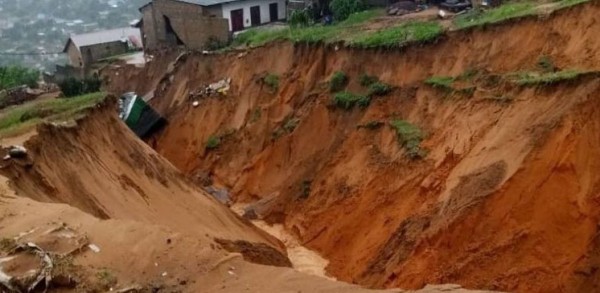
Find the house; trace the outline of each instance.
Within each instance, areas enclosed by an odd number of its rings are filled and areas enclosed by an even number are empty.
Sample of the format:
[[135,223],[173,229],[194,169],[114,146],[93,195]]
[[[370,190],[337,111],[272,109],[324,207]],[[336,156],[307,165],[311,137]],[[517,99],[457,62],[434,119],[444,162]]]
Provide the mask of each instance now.
[[204,49],[212,42],[227,42],[233,32],[275,21],[284,20],[286,16],[286,0],[151,0],[153,1],[141,7],[142,18],[136,26],[141,28],[145,49],[154,50],[166,47],[181,46],[197,50]]
[[64,47],[63,53],[67,53],[71,67],[86,69],[90,67],[90,65],[101,59],[126,53],[132,50],[142,49],[141,37],[140,30],[132,27],[125,27],[116,29],[100,31],[90,33],[71,35]]

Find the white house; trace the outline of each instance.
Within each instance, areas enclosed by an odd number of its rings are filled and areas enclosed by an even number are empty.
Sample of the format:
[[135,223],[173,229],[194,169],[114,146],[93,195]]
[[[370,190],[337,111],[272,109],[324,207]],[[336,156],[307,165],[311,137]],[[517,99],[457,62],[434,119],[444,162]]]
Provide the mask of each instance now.
[[229,22],[229,30],[233,32],[243,30],[248,28],[273,22],[285,20],[287,11],[286,0],[177,0],[179,1],[202,6],[207,13],[212,16],[226,18]]

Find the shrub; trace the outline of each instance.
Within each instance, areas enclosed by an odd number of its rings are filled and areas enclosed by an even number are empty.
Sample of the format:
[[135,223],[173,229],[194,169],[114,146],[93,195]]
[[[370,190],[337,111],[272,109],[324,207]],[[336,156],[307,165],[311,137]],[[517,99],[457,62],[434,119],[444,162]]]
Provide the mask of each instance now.
[[370,97],[366,96],[359,95],[348,92],[341,92],[334,95],[333,102],[337,107],[342,108],[347,110],[351,109],[356,106],[363,107],[367,107],[370,103]]
[[290,27],[294,28],[301,27],[305,27],[309,25],[310,23],[311,18],[310,14],[308,10],[295,10],[290,13],[288,24],[289,23]]
[[206,142],[206,149],[211,150],[217,149],[220,146],[221,142],[221,138],[217,136],[213,135],[211,136],[210,136]]
[[89,93],[98,92],[101,87],[101,80],[97,77],[89,77],[82,80],[79,80],[75,78],[68,78],[58,84],[61,90],[66,97],[70,97],[77,96]]
[[336,21],[342,21],[348,18],[351,14],[359,12],[365,10],[367,7],[362,0],[332,0],[330,3],[330,8]]
[[359,77],[359,81],[362,87],[367,87],[374,83],[379,81],[377,77],[376,76],[372,76],[365,73],[362,73]]
[[271,73],[268,73],[263,79],[263,81],[271,90],[276,91],[278,90],[279,86],[279,76],[275,74]]
[[372,97],[377,96],[383,96],[391,92],[392,88],[390,85],[378,81],[370,85],[368,91],[368,96]]
[[0,67],[0,90],[16,87],[17,86],[26,85],[32,88],[37,87],[37,81],[39,76],[39,72],[35,70],[22,67],[18,66],[12,66],[8,67]]
[[424,137],[423,132],[416,126],[404,120],[393,120],[389,123],[396,132],[398,141],[402,147],[406,150],[408,157],[412,159],[418,159],[426,157],[426,151],[422,149],[420,145]]
[[348,78],[346,74],[344,72],[340,71],[336,71],[333,75],[330,80],[330,91],[333,92],[337,92],[343,90],[346,86],[348,82]]

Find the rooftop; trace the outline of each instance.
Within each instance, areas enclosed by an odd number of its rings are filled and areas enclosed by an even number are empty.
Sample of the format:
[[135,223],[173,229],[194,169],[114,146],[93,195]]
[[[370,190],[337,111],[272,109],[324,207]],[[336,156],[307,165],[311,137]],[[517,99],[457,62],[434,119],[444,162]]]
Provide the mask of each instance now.
[[118,41],[130,41],[136,46],[141,46],[141,34],[139,28],[126,27],[114,29],[99,31],[90,33],[71,35],[65,46],[63,51],[66,52],[68,48],[69,43],[72,42],[78,49],[82,47],[87,46],[98,44],[107,43]]

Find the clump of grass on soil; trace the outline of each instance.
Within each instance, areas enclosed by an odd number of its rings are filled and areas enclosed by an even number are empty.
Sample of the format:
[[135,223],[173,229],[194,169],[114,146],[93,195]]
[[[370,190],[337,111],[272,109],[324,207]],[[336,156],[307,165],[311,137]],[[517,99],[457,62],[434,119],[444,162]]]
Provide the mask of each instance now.
[[456,78],[449,76],[432,76],[425,81],[425,84],[429,85],[435,88],[452,91],[453,89],[454,91],[453,84]]
[[587,73],[587,72],[576,70],[565,70],[561,71],[545,73],[539,73],[525,72],[516,74],[514,78],[514,82],[519,85],[525,86],[548,85],[566,81],[574,80],[578,78],[582,75]]
[[102,288],[107,289],[117,284],[117,279],[115,275],[110,271],[106,269],[102,269],[96,273],[96,277],[98,281],[98,283]]
[[557,0],[559,1],[554,1],[558,3],[559,8],[565,8],[570,7],[576,5],[586,3],[591,1],[589,0]]
[[427,153],[420,145],[424,138],[424,134],[420,128],[404,120],[392,120],[390,123],[391,127],[396,131],[398,141],[402,147],[406,150],[408,157],[412,159],[417,159],[424,158]]
[[337,92],[343,90],[346,86],[347,85],[349,80],[346,74],[342,71],[336,71],[332,76],[329,83],[330,91],[333,92]]
[[105,93],[93,93],[75,97],[52,99],[34,102],[28,104],[6,108],[0,116],[0,136],[6,136],[15,135],[26,131],[32,128],[41,122],[70,120],[76,118],[82,111],[95,105],[102,101],[105,97]]
[[384,125],[384,123],[380,121],[373,120],[362,124],[357,125],[357,129],[361,129],[362,128],[372,130],[377,129]]
[[292,133],[297,127],[301,120],[300,119],[293,116],[288,116],[284,121],[282,126],[278,127],[273,131],[272,136],[273,139],[277,139],[282,136],[286,134]]
[[389,85],[385,83],[378,81],[376,82],[371,84],[368,88],[368,96],[371,97],[378,96],[382,96],[386,95],[392,91],[392,87]]
[[220,137],[215,135],[212,135],[207,139],[206,144],[206,149],[209,150],[213,150],[217,149],[220,145],[221,143],[221,139]]
[[369,75],[365,73],[361,73],[359,77],[359,81],[362,87],[367,87],[380,80],[375,76]]
[[458,17],[454,20],[454,24],[457,28],[462,29],[490,24],[502,22],[511,19],[535,14],[536,12],[535,6],[531,3],[510,3],[486,11],[478,10],[473,10],[465,14]]
[[397,26],[383,29],[376,32],[370,32],[356,37],[349,42],[351,46],[362,48],[375,48],[380,47],[389,48],[402,47],[410,43],[423,43],[430,42],[438,38],[443,32],[442,26],[436,22],[418,22],[414,21]]
[[0,252],[10,252],[16,248],[17,247],[17,243],[14,239],[10,238],[2,238],[0,241]]
[[539,68],[546,72],[554,72],[556,69],[556,67],[554,63],[550,57],[546,56],[541,56],[538,60],[537,64]]
[[279,76],[275,74],[271,73],[269,73],[263,78],[263,82],[273,91],[277,91],[279,87]]
[[370,98],[367,96],[360,95],[345,91],[344,92],[340,92],[334,95],[333,100],[334,105],[340,108],[344,109],[349,110],[356,106],[363,107],[361,108],[367,107],[370,103]]

